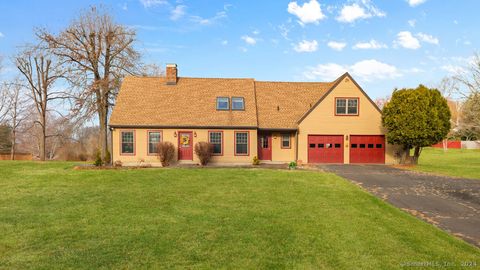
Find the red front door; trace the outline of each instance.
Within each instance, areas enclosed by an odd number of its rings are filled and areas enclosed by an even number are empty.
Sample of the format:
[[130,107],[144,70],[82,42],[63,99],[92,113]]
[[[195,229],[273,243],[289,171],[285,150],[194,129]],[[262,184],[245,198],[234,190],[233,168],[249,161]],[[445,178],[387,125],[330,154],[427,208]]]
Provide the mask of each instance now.
[[272,160],[272,153],[271,138],[271,134],[259,134],[258,137],[258,156],[259,160]]
[[308,135],[308,163],[343,163],[344,159],[343,152],[344,154],[343,141],[343,135]]
[[385,137],[382,135],[350,135],[350,163],[374,163],[385,164]]
[[181,132],[178,132],[178,159],[181,160],[193,160],[193,138],[192,133],[191,131],[187,132],[183,131],[179,131]]

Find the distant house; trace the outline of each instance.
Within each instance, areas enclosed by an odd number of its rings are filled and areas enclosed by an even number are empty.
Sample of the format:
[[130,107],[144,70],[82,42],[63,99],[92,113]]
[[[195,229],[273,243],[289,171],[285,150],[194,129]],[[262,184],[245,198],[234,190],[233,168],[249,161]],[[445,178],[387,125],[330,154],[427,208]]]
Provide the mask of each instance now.
[[214,157],[212,162],[225,163],[251,163],[254,156],[265,162],[284,162],[297,161],[305,163],[394,163],[393,146],[386,144],[381,121],[381,111],[349,74],[345,73],[333,82],[271,82],[237,78],[203,78],[177,77],[178,70],[176,64],[167,64],[165,77],[127,77],[123,82],[110,121],[113,145],[113,160],[119,160],[126,164],[134,164],[141,160],[154,164],[158,163],[156,156],[156,144],[160,141],[170,141],[177,147],[176,159],[182,163],[198,163],[193,148],[196,142],[205,141],[214,144]]

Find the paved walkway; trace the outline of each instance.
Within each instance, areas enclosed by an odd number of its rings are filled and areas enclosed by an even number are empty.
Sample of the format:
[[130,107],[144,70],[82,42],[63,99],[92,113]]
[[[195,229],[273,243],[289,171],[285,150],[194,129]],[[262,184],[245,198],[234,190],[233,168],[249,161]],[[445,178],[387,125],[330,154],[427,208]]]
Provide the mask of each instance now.
[[337,174],[358,184],[376,196],[384,200],[453,234],[475,245],[480,247],[480,180],[452,178],[398,169],[382,165],[319,165],[321,169]]

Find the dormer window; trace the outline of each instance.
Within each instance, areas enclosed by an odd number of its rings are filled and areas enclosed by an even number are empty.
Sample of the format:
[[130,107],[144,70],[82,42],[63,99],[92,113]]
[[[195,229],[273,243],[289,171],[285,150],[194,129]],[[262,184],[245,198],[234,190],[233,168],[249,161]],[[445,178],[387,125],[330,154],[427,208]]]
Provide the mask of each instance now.
[[230,109],[229,102],[229,98],[227,97],[217,97],[216,105],[216,109],[219,110],[228,110]]
[[245,110],[244,99],[243,97],[232,97],[232,110]]
[[336,98],[335,101],[335,115],[352,115],[354,116],[359,115],[358,111],[359,99],[357,98]]

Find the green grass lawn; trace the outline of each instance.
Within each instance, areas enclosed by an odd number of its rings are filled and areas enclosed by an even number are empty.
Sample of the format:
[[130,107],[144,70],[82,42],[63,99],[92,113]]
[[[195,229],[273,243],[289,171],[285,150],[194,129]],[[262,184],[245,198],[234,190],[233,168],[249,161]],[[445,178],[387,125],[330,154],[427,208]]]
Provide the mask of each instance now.
[[448,149],[447,151],[437,148],[424,148],[420,156],[419,164],[412,169],[420,171],[435,173],[458,177],[480,179],[480,150],[454,149]]
[[464,261],[472,261],[480,264],[480,250],[375,198],[349,182],[332,174],[302,171],[280,171],[260,169],[163,169],[83,171],[72,170],[72,163],[43,163],[2,161],[0,167],[0,269],[63,269],[67,268],[84,269],[109,268],[113,269],[164,268],[192,268],[211,269],[224,268],[261,269],[265,268],[328,269],[401,269],[403,263],[416,262],[460,263]]

